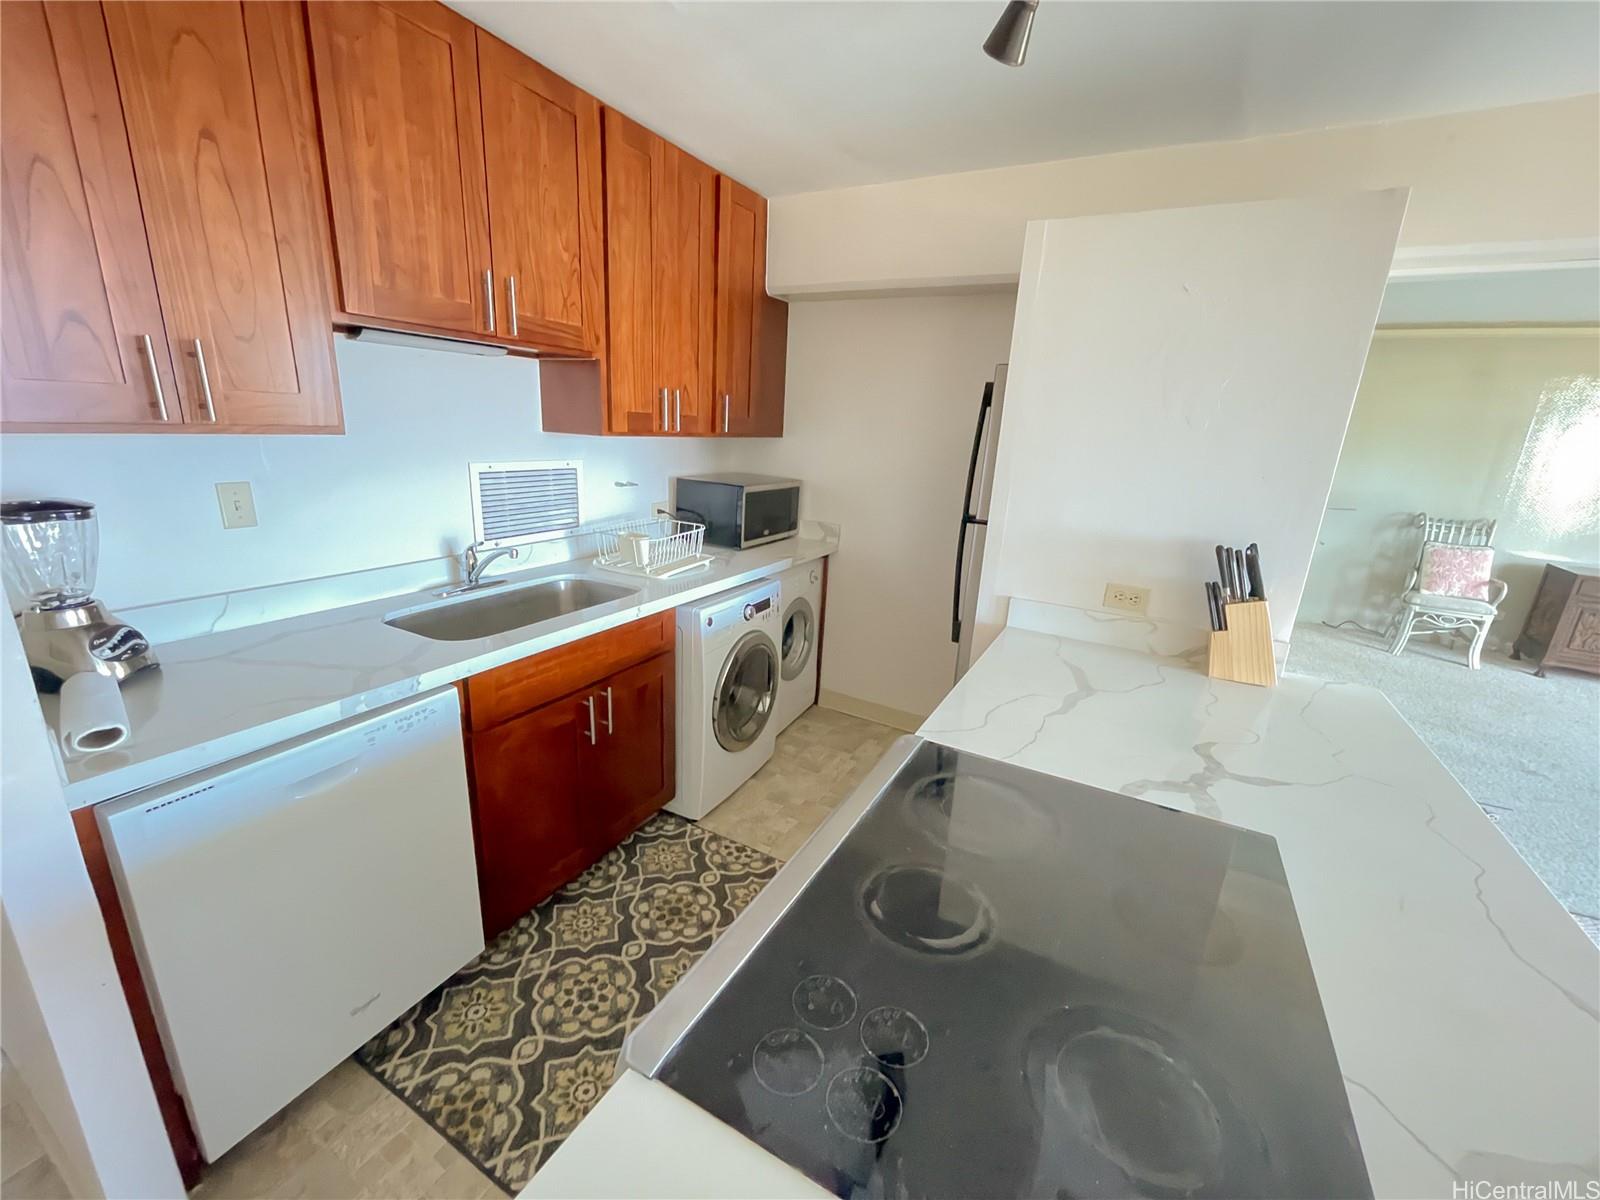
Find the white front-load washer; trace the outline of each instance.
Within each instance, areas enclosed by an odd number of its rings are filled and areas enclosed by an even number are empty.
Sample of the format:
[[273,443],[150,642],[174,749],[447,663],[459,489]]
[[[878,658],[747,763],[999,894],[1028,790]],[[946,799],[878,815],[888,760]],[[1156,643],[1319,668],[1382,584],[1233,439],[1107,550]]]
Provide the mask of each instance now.
[[779,632],[780,676],[773,726],[780,733],[814,703],[817,690],[819,625],[823,598],[823,563],[819,560],[789,568],[779,576],[782,605],[782,621]]
[[678,731],[676,796],[666,808],[684,817],[698,819],[720,804],[771,757],[777,733],[773,721],[780,671],[777,637],[780,620],[778,579],[766,579],[677,608]]

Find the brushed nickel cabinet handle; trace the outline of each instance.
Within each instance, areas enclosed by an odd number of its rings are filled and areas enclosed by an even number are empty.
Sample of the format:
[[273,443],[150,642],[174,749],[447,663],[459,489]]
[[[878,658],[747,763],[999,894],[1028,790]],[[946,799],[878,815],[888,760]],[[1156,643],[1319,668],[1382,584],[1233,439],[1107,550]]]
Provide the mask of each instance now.
[[723,396],[723,433],[726,434],[731,431],[731,395],[725,392]]
[[614,722],[613,689],[609,685],[604,691],[607,705],[605,720],[605,728],[608,735],[614,734]]
[[201,339],[195,338],[193,343],[202,391],[202,396],[207,417],[210,422],[216,423],[217,419],[216,411]]
[[663,432],[671,432],[668,410],[668,401],[669,389],[664,387],[660,389],[661,411],[661,426]]
[[509,336],[514,337],[518,336],[517,304],[516,278],[514,275],[507,275],[507,282]]
[[675,415],[674,426],[675,431],[681,433],[682,429],[681,422],[681,389],[674,389],[674,396]]
[[496,333],[495,293],[493,288],[492,269],[486,268],[483,273],[484,289],[487,308],[487,332]]
[[590,696],[584,699],[583,703],[588,711],[588,727],[585,733],[586,738],[591,744],[595,744],[597,740],[595,703],[594,697]]
[[152,338],[149,334],[142,334],[139,339],[150,374],[151,382],[161,421],[168,422],[170,418],[164,395],[164,391],[156,360]]

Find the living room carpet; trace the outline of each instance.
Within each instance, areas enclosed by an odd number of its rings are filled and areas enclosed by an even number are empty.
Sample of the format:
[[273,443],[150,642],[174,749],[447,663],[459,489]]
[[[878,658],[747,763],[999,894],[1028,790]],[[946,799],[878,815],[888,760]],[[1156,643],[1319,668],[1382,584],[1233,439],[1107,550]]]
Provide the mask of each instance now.
[[520,1190],[611,1085],[624,1038],[777,872],[778,859],[662,812],[572,883],[519,920],[468,965],[358,1051],[357,1060],[511,1195]]

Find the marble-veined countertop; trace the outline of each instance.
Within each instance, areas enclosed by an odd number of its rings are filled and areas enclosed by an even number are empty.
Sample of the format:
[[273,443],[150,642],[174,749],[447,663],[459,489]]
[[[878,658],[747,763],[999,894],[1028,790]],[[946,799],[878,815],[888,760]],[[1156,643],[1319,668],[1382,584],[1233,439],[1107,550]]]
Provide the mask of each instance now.
[[[710,567],[670,579],[649,579],[598,568],[589,560],[568,561],[497,576],[508,581],[488,595],[547,578],[577,575],[639,589],[636,595],[491,637],[460,641],[435,640],[385,625],[384,616],[434,600],[436,588],[389,596],[158,645],[160,666],[127,680],[121,689],[131,722],[131,737],[115,750],[64,759],[67,801],[75,809],[215,765],[472,675],[829,555],[837,549],[837,536],[793,538],[742,551],[718,551]],[[55,729],[56,699],[40,697],[47,724]]]
[[921,736],[958,748],[1266,833],[1277,839],[1376,1193],[1383,1197],[1451,1197],[1456,1182],[1577,1183],[1579,1197],[1600,1168],[1600,952],[1379,690],[1287,674],[1271,689],[1209,679],[1192,656],[1164,657],[1008,627],[928,719]]

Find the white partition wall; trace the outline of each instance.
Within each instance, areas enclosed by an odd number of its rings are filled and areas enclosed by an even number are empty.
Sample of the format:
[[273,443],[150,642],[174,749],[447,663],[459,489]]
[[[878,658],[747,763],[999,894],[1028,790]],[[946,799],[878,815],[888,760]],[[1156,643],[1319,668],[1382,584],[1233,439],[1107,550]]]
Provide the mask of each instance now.
[[1408,192],[1392,190],[1033,222],[1028,228],[979,603],[978,651],[993,638],[1013,597],[1098,610],[1108,581],[1149,587],[1148,618],[1199,632],[1207,626],[1202,581],[1215,576],[1214,544],[1261,544],[1276,639],[1289,637],[1398,236]]

